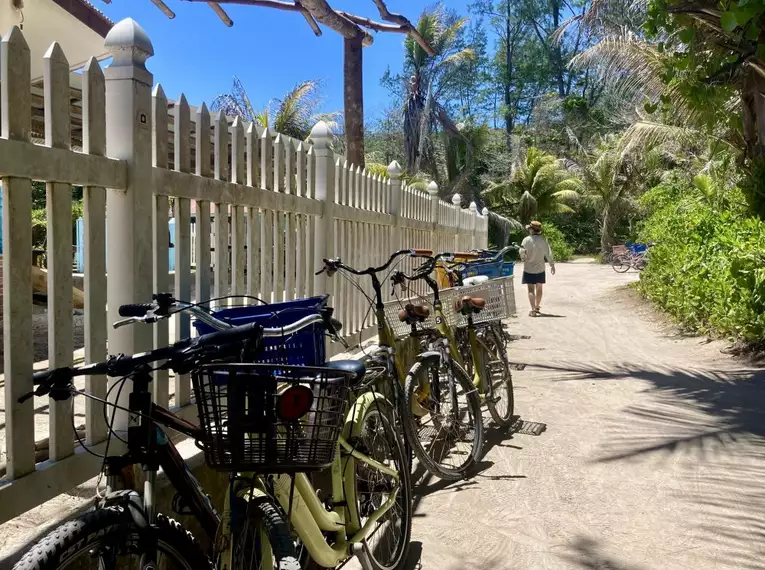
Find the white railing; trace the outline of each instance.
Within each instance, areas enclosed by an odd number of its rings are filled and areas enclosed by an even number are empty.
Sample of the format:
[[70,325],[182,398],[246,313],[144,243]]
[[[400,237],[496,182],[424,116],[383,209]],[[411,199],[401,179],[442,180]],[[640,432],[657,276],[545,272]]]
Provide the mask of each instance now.
[[[364,295],[344,280],[313,274],[324,258],[339,256],[352,265],[365,266],[382,262],[392,250],[407,247],[453,250],[487,246],[487,219],[472,208],[462,209],[457,195],[451,204],[440,200],[433,182],[425,193],[402,184],[400,166],[393,161],[385,178],[368,174],[331,151],[331,133],[324,123],[316,124],[307,143],[219,114],[211,115],[203,104],[194,113],[182,95],[171,105],[144,65],[154,51],[144,31],[129,18],[114,26],[105,43],[114,59],[104,73],[93,58],[82,74],[82,153],[71,149],[70,65],[57,43],[45,55],[45,145],[30,140],[30,53],[21,31],[16,27],[2,40],[2,132],[0,158],[4,214],[3,299],[5,431],[0,437],[5,457],[5,475],[0,482],[0,524],[94,476],[101,463],[73,440],[71,403],[38,398],[19,404],[18,397],[32,390],[32,284],[30,275],[31,229],[31,180],[46,180],[48,221],[48,317],[50,366],[67,366],[73,362],[71,185],[84,186],[85,362],[99,361],[109,353],[131,353],[162,345],[191,333],[187,315],[179,315],[173,323],[111,329],[119,304],[148,301],[154,291],[174,289],[176,297],[201,300],[232,294],[257,296],[271,303],[328,292],[349,337],[365,339],[376,331]],[[176,376],[171,390],[167,373],[159,373],[153,385],[156,402],[182,408],[191,402],[189,377]],[[102,405],[89,400],[83,406],[86,443],[101,451],[106,434]],[[168,220],[170,200],[174,218],[174,276],[168,272]],[[103,399],[108,391],[105,378],[87,378],[84,388]],[[49,437],[49,459],[38,463],[34,443]],[[49,421],[35,420],[35,410],[50,405]],[[193,201],[196,223],[190,223]],[[368,295],[369,282],[359,282]]]

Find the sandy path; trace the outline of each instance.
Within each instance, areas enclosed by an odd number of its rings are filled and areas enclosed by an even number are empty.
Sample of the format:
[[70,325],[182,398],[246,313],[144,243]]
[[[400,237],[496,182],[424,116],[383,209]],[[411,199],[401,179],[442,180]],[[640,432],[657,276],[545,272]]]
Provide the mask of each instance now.
[[471,480],[447,486],[434,480],[421,485],[413,535],[422,558],[411,567],[426,570],[580,568],[620,570],[659,569],[765,568],[765,390],[762,385],[765,373],[749,370],[719,352],[719,343],[700,344],[699,339],[678,338],[622,289],[634,276],[616,275],[608,266],[561,264],[558,275],[550,280],[542,311],[559,317],[529,319],[524,290],[517,284],[520,317],[512,326],[514,332],[532,337],[512,343],[511,360],[530,364],[525,370],[515,372],[517,411],[524,420],[547,423],[547,431],[538,436],[515,434],[512,438],[491,429],[485,470]]
[[[468,481],[446,485],[434,479],[419,483],[413,534],[413,551],[409,570],[468,570],[607,569],[611,570],[742,569],[765,568],[765,400],[764,375],[720,354],[720,344],[679,337],[623,288],[635,275],[616,275],[610,268],[587,264],[559,265],[559,274],[551,279],[542,309],[552,317],[533,319],[526,316],[525,292],[517,285],[520,318],[512,322],[513,332],[532,336],[511,345],[511,361],[528,364],[525,370],[515,372],[517,413],[527,422],[544,422],[548,429],[538,436],[489,431],[483,471]],[[34,526],[42,522],[31,514],[3,527],[4,540],[14,536],[13,526]],[[80,493],[74,492],[64,498],[74,505]]]

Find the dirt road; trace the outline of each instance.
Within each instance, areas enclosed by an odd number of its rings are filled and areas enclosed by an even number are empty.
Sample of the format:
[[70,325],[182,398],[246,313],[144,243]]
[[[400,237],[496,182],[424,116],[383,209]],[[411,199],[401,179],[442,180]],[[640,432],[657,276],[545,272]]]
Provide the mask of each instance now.
[[546,318],[529,319],[525,293],[517,283],[519,318],[512,323],[513,332],[532,336],[512,344],[510,360],[529,364],[525,370],[515,372],[517,411],[525,421],[547,423],[547,430],[539,436],[490,432],[484,471],[471,480],[449,485],[432,480],[420,486],[413,536],[421,561],[411,567],[426,570],[478,570],[582,568],[620,570],[728,569],[765,568],[765,373],[754,371],[721,354],[719,343],[700,344],[700,339],[680,338],[623,288],[636,276],[615,274],[610,268],[586,264],[561,265],[549,283],[543,308]]

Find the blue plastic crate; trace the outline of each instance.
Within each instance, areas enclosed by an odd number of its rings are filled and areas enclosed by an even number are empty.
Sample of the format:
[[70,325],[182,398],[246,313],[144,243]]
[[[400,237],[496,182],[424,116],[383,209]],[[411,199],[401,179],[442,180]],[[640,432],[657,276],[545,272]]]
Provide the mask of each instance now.
[[503,261],[499,261],[489,262],[475,261],[466,264],[463,273],[463,278],[477,276],[486,276],[491,279],[501,277],[503,269]]
[[[263,349],[256,362],[261,363],[306,366],[321,366],[326,362],[325,331],[320,325],[314,324],[290,336],[282,338],[263,338]],[[286,326],[310,315],[318,314],[320,309],[327,305],[328,296],[325,295],[286,302],[261,305],[235,307],[213,311],[213,315],[234,325],[240,325],[256,322],[265,327],[275,327]],[[212,327],[196,319],[193,324],[200,335],[216,331]]]

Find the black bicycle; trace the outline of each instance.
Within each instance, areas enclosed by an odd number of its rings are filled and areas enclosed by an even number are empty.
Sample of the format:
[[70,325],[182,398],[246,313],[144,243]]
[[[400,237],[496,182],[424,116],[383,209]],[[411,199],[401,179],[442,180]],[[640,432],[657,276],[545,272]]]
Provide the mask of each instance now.
[[[283,426],[276,420],[265,426],[244,425],[245,415],[235,421],[231,407],[224,417],[207,417],[208,423],[200,428],[152,402],[150,384],[155,370],[171,370],[177,374],[192,374],[198,401],[200,385],[219,386],[221,380],[230,380],[229,389],[234,390],[232,362],[254,362],[264,338],[287,337],[315,324],[334,334],[339,323],[331,318],[331,309],[301,319],[287,326],[267,329],[256,323],[235,326],[220,320],[198,306],[180,303],[165,294],[152,304],[121,306],[120,315],[129,317],[114,326],[143,322],[155,322],[179,310],[190,310],[201,319],[221,330],[138,355],[110,357],[107,361],[80,367],[54,369],[34,374],[36,389],[19,400],[46,395],[60,402],[82,393],[72,384],[75,377],[103,375],[123,379],[111,388],[121,391],[127,379],[133,381],[127,408],[111,403],[111,427],[116,409],[127,411],[130,419],[125,440],[110,429],[102,466],[107,489],[100,493],[94,510],[60,526],[31,549],[13,568],[19,570],[97,567],[101,570],[113,570],[136,566],[142,570],[171,569],[210,570],[221,545],[216,544],[222,519],[168,436],[167,428],[193,439],[207,452],[220,451],[219,465],[246,457],[253,461],[258,447],[252,445],[254,435]],[[267,548],[276,565],[266,569],[299,570],[300,566],[283,512],[268,501],[232,501],[230,522],[236,542],[243,546],[232,551],[231,567],[261,568],[250,558]],[[290,367],[267,365],[257,378],[245,377],[241,380],[271,382],[271,408],[263,407],[266,415],[282,404],[284,414],[309,413],[314,419],[315,432],[322,431],[315,404],[326,400],[321,387],[351,382],[356,373],[328,368],[305,369],[312,377],[312,391],[296,380],[291,383],[297,388],[280,400],[274,376],[290,377]],[[195,516],[213,548],[205,549],[175,520],[156,510],[154,492],[155,477],[160,467],[176,490],[172,510]],[[118,490],[118,478],[124,469],[140,464],[145,480],[142,494],[132,490]],[[239,428],[241,449],[230,449],[210,439],[211,420],[220,434]],[[288,454],[300,454],[306,464],[316,457],[306,450],[318,440],[302,432],[300,441],[290,440]],[[283,458],[271,444],[285,440],[280,437],[260,438],[260,457]],[[116,437],[122,439],[127,451],[118,455],[109,455],[110,442]],[[242,397],[253,397],[241,381]],[[337,436],[341,421],[328,437]],[[231,552],[230,544],[222,549]]]

